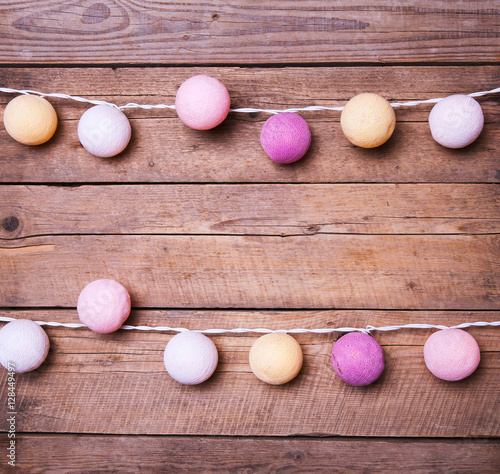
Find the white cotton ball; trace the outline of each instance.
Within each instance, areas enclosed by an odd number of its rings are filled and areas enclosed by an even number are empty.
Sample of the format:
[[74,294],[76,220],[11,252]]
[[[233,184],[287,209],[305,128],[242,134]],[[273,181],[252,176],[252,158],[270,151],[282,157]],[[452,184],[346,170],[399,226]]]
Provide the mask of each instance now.
[[211,339],[200,333],[188,331],[175,335],[168,343],[165,349],[164,356],[164,362],[166,370],[173,379],[182,384],[190,385],[194,385],[202,383],[210,377],[216,369],[218,362],[218,351]]
[[97,105],[87,110],[82,116],[78,125],[78,133],[79,139],[83,147],[90,153],[98,157],[112,157],[120,153],[125,149],[129,142],[131,137],[131,127],[128,119],[124,113],[117,108],[107,105]]
[[40,366],[47,356],[49,349],[49,340],[47,335],[40,325],[30,320],[21,319],[10,322],[0,330],[0,362],[2,366],[9,370],[9,363],[14,365],[14,371],[17,373],[22,373],[34,370]]
[[483,129],[484,121],[483,113],[480,105],[474,98],[464,95],[456,94],[447,97],[438,102],[433,108],[429,116],[429,124],[433,138],[440,144],[449,148],[461,148],[466,146],[475,141]]

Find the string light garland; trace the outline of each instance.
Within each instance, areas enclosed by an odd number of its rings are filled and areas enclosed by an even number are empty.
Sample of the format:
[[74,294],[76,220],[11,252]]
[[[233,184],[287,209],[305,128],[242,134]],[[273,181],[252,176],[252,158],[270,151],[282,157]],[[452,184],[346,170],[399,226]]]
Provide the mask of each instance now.
[[[301,370],[303,357],[301,347],[290,334],[310,333],[323,334],[338,332],[348,333],[333,344],[332,363],[336,374],[346,383],[357,386],[371,384],[379,378],[384,368],[383,350],[370,332],[410,329],[438,329],[424,345],[424,360],[430,371],[438,378],[449,381],[461,380],[474,372],[480,362],[480,350],[474,338],[462,329],[477,326],[500,326],[500,321],[464,323],[451,327],[429,324],[411,324],[377,327],[369,325],[364,328],[301,328],[272,330],[264,328],[197,329],[123,325],[130,312],[130,298],[126,289],[114,280],[98,280],[89,284],[80,295],[77,308],[82,324],[22,320],[6,317],[0,317],[7,325],[0,329],[0,363],[7,369],[13,361],[21,372],[36,370],[47,356],[49,343],[41,325],[74,328],[88,328],[99,333],[108,333],[117,330],[166,331],[179,333],[171,339],[164,352],[165,369],[178,383],[196,385],[208,379],[216,369],[218,361],[217,348],[205,334],[244,333],[265,334],[255,341],[249,356],[250,367],[256,376],[266,383],[278,385],[291,381]],[[22,94],[9,102],[4,112],[4,126],[13,139],[27,145],[43,144],[51,138],[57,128],[57,114],[45,97],[68,99],[95,105],[83,114],[78,127],[78,135],[83,147],[97,157],[111,157],[120,154],[128,144],[131,136],[131,127],[123,111],[130,108],[175,110],[183,123],[196,130],[208,130],[222,123],[229,112],[238,113],[264,112],[273,116],[264,123],[261,135],[261,144],[269,158],[278,163],[286,164],[299,160],[309,149],[311,137],[307,122],[296,113],[310,111],[341,111],[341,127],[347,139],[355,145],[364,148],[377,147],[389,140],[397,123],[393,108],[416,106],[422,104],[436,104],[430,114],[429,121],[432,137],[443,146],[450,148],[462,148],[473,142],[483,130],[484,118],[480,105],[474,98],[500,92],[500,87],[490,90],[417,101],[390,103],[377,94],[363,93],[354,97],[343,107],[310,106],[283,109],[230,108],[230,98],[226,87],[216,78],[199,74],[188,79],[178,88],[175,105],[160,104],[146,105],[131,103],[120,106],[109,102],[64,94],[22,90],[0,87],[0,92]]]
[[[171,378],[182,384],[194,385],[204,382],[215,372],[218,361],[217,346],[204,334],[217,335],[230,333],[239,334],[250,333],[265,334],[256,340],[249,355],[250,367],[258,379],[273,385],[280,385],[291,381],[299,372],[302,366],[302,349],[290,334],[312,333],[316,334],[347,333],[334,344],[332,351],[332,362],[335,373],[346,383],[357,386],[367,385],[376,381],[384,369],[383,349],[371,335],[372,331],[384,332],[408,329],[438,329],[438,333],[433,333],[424,347],[425,362],[429,369],[436,377],[449,381],[460,380],[472,374],[480,363],[479,347],[473,336],[461,330],[470,327],[500,327],[500,321],[480,321],[450,326],[418,323],[377,327],[369,325],[363,328],[346,327],[277,329],[259,328],[237,328],[189,329],[180,327],[123,325],[118,329],[179,333],[167,343],[164,354],[164,365]],[[0,315],[0,321],[9,323],[0,330],[0,362],[6,369],[10,361],[16,361],[23,372],[38,368],[48,354],[48,338],[40,335],[32,326],[38,326],[43,334],[41,326],[60,327],[75,329],[88,328],[85,324],[22,320]],[[101,296],[101,308],[108,312],[113,307],[112,300],[108,300],[108,304],[102,304],[107,298]]]
[[68,99],[95,105],[83,114],[78,124],[78,136],[83,147],[94,156],[109,158],[120,154],[127,146],[131,137],[131,127],[123,111],[130,108],[175,110],[181,121],[187,126],[196,130],[209,130],[221,124],[230,112],[237,113],[263,112],[273,115],[263,126],[260,139],[262,147],[269,158],[278,163],[285,164],[295,162],[304,156],[309,148],[311,137],[307,123],[296,112],[315,111],[341,111],[341,128],[347,139],[355,145],[364,148],[378,147],[390,139],[397,123],[393,108],[417,106],[421,104],[436,103],[428,120],[432,136],[441,145],[451,148],[461,148],[473,142],[482,131],[484,120],[480,104],[473,98],[500,92],[500,87],[486,91],[473,92],[467,95],[457,94],[444,98],[434,98],[426,100],[390,103],[378,94],[364,93],[355,96],[343,107],[312,106],[287,108],[283,110],[275,109],[243,108],[231,109],[229,92],[223,83],[216,78],[205,75],[196,75],[185,80],[177,91],[175,105],[164,104],[146,105],[131,103],[119,106],[113,103],[60,93],[47,93],[31,90],[23,90],[1,87],[0,92],[22,94],[8,104],[4,113],[4,122],[7,132],[16,140],[24,144],[33,145],[44,143],[52,137],[57,123],[57,114],[45,97]]

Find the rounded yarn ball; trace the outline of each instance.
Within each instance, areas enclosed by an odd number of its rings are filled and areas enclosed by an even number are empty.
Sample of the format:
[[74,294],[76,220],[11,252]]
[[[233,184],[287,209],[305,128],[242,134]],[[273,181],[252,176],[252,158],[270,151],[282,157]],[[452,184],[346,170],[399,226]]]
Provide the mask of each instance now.
[[114,280],[106,279],[100,279],[89,283],[82,291],[79,296],[77,304],[77,311],[81,322],[97,333],[109,333],[115,331],[120,328],[129,315],[131,310],[131,302],[129,293],[124,286]]
[[176,334],[168,343],[165,349],[164,356],[164,362],[166,370],[173,379],[182,384],[189,385],[194,385],[199,384],[207,380],[214,372],[218,363],[218,352],[216,347],[212,340],[203,334],[190,331]]
[[382,348],[373,337],[365,333],[355,332],[351,332],[339,338],[335,343],[332,350],[332,359],[333,367],[337,375],[345,382],[354,386],[361,386],[368,385],[376,381],[380,376],[384,369],[384,357]]
[[0,330],[0,362],[2,366],[9,370],[9,362],[14,365],[14,371],[17,373],[22,373],[34,370],[40,366],[46,358],[49,350],[49,340],[47,335],[43,329],[36,323],[30,320],[21,319],[10,322]]
[[449,148],[461,148],[466,146],[475,141],[482,131],[484,123],[484,116],[480,105],[474,98],[464,95],[456,94],[443,99],[436,104],[431,111],[429,117],[429,124],[433,138],[440,144]]
[[12,138],[21,143],[27,145],[38,145],[47,142],[54,134],[56,130],[58,122],[57,116],[54,107],[46,100],[38,96],[28,95],[23,95],[17,97],[10,101],[5,109],[3,118],[5,129]]
[[249,360],[251,369],[257,378],[269,384],[276,385],[284,384],[295,378],[301,369],[303,361],[303,355],[302,350],[298,342],[290,335],[283,333],[269,333],[256,340],[252,346],[249,356]]
[[228,114],[230,107],[230,98],[229,93],[224,84],[217,79],[206,75],[196,75],[183,82],[179,88],[176,95],[175,105],[178,116],[184,124],[191,128],[198,130],[207,130],[215,127],[224,121]]
[[447,381],[456,381],[464,379],[473,373],[479,365],[480,359],[480,350],[475,338],[468,333],[460,329],[447,329],[437,331],[431,335],[424,345],[424,357],[426,365],[432,374],[441,379]]
[[85,112],[80,119],[78,126],[78,137],[83,147],[91,154],[98,157],[112,157],[117,155],[123,151],[129,143],[131,136],[131,127],[127,117],[120,109],[103,104],[92,107]]
[[286,164],[297,161],[305,155],[311,143],[311,135],[308,124],[299,114],[285,112],[271,116],[264,124],[261,132],[260,141],[265,152],[274,162]]
[[349,141],[355,145],[364,148],[372,148],[380,146],[390,138],[395,128],[396,120],[395,113],[389,102],[378,94],[370,93],[362,93],[354,97],[347,103],[342,112],[341,117],[341,127],[344,134]]

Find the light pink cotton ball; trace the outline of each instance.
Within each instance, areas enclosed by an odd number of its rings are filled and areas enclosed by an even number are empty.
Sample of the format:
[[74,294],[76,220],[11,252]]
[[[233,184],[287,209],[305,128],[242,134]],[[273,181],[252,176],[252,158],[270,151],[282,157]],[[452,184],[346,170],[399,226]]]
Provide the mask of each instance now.
[[480,105],[474,98],[464,95],[457,94],[445,98],[438,102],[433,108],[429,116],[429,124],[433,138],[442,145],[449,148],[461,148],[466,146],[475,141],[482,131],[484,123],[484,116]]
[[173,379],[182,384],[189,385],[194,385],[199,384],[205,381],[212,375],[216,368],[218,363],[218,352],[216,347],[211,339],[200,333],[188,331],[175,335],[168,343],[165,349],[164,356],[164,362],[166,370]]
[[40,366],[46,358],[49,350],[49,340],[47,335],[43,329],[36,323],[30,320],[21,319],[10,322],[0,330],[0,364],[8,370],[11,370],[9,366],[12,364],[12,370],[17,373],[22,373],[34,370]]
[[131,137],[131,127],[128,119],[122,111],[114,107],[106,105],[97,105],[87,110],[82,116],[78,125],[78,133],[79,139],[83,147],[91,154],[98,157],[112,157],[120,153],[125,149],[129,142]]
[[456,381],[464,379],[473,373],[479,364],[480,360],[480,350],[475,338],[468,333],[460,329],[447,329],[437,331],[431,335],[424,345],[424,356],[425,362],[429,370],[437,377],[446,381]]
[[230,98],[229,93],[224,84],[217,79],[206,75],[196,75],[183,82],[179,88],[176,95],[175,105],[177,114],[183,123],[191,128],[198,130],[207,130],[215,127],[224,121],[228,114],[230,107]]
[[83,289],[78,298],[77,309],[79,316],[81,322],[97,333],[109,333],[115,331],[120,328],[130,314],[131,308],[131,302],[129,294],[125,287],[116,281],[107,279],[100,279],[90,283]]

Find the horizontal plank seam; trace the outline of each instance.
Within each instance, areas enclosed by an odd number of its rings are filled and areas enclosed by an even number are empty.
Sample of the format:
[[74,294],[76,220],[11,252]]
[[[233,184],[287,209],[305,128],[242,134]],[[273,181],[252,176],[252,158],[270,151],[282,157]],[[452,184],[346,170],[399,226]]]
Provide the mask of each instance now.
[[[19,241],[35,238],[46,237],[88,236],[104,237],[109,236],[119,237],[138,236],[171,237],[193,236],[198,237],[263,237],[278,238],[282,239],[292,237],[306,237],[310,238],[316,235],[359,235],[382,236],[419,236],[423,237],[432,236],[457,236],[464,237],[490,235],[500,235],[500,232],[490,232],[460,233],[453,232],[431,233],[382,233],[360,232],[335,232],[319,231],[317,232],[308,232],[293,234],[277,234],[255,233],[110,233],[74,233],[44,234],[30,235],[13,238],[0,238],[0,242],[6,242],[4,243]],[[322,224],[325,225],[343,225],[364,224],[347,222],[345,223]],[[0,247],[6,249],[11,250],[25,247]],[[285,227],[277,225],[269,227]],[[458,220],[460,218],[453,218]],[[242,227],[248,227],[247,225]]]
[[[76,432],[70,431],[58,432],[16,431],[16,435],[25,435],[41,437],[50,436],[67,436],[92,437],[119,438],[131,437],[136,438],[140,437],[161,438],[188,438],[239,439],[267,439],[272,440],[295,439],[312,440],[310,439],[325,440],[337,440],[350,441],[375,440],[391,441],[408,443],[415,442],[427,443],[444,442],[460,442],[469,441],[483,444],[490,441],[495,444],[500,443],[500,436],[449,437],[440,436],[438,437],[425,436],[421,437],[409,436],[361,436],[324,435],[310,434],[273,436],[265,435],[222,435],[178,434],[154,434],[128,433],[124,434],[120,433]],[[3,435],[9,431],[0,430]]]
[[348,60],[333,62],[324,61],[312,62],[272,62],[266,63],[258,62],[244,63],[246,62],[196,63],[120,63],[113,62],[91,63],[80,62],[76,63],[62,63],[52,62],[48,63],[36,62],[28,64],[25,62],[10,62],[0,63],[0,68],[41,68],[45,69],[66,68],[109,68],[113,69],[128,68],[181,68],[185,69],[192,68],[213,68],[236,67],[244,69],[275,68],[307,68],[330,67],[340,68],[365,67],[377,67],[381,68],[400,67],[449,67],[496,66],[500,64],[500,61],[434,61],[396,61],[392,62],[372,61],[357,61]]
[[[310,308],[288,307],[284,308],[276,307],[268,308],[236,307],[139,307],[133,306],[131,311],[183,311],[190,312],[201,311],[220,312],[224,311],[231,312],[295,312],[299,311],[316,312],[339,311],[351,311],[392,312],[397,313],[406,312],[475,312],[494,313],[498,314],[499,310],[485,309],[476,309],[472,308],[466,309],[456,309],[450,308],[446,309],[438,308],[426,308],[410,309],[406,308],[402,309],[394,308],[366,308],[346,307]],[[0,311],[17,311],[62,310],[66,311],[71,310],[76,310],[76,307],[68,306],[0,306]]]
[[223,185],[234,186],[246,185],[250,186],[259,185],[288,185],[292,186],[317,185],[365,185],[369,186],[374,185],[441,185],[445,186],[454,185],[496,185],[500,184],[500,180],[496,181],[468,181],[464,182],[456,181],[443,182],[423,181],[400,181],[396,182],[384,181],[337,181],[288,181],[284,182],[276,181],[260,181],[256,182],[248,181],[232,181],[234,182],[223,181],[219,182],[215,181],[199,182],[201,181],[156,181],[141,182],[133,181],[105,181],[101,182],[97,181],[60,182],[28,181],[12,181],[0,182],[0,186],[43,186],[66,187],[95,186],[128,186],[139,185],[143,186],[147,185],[156,186],[160,185],[207,186],[219,186]]

